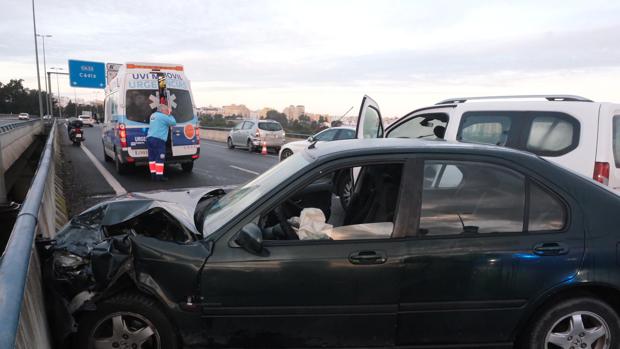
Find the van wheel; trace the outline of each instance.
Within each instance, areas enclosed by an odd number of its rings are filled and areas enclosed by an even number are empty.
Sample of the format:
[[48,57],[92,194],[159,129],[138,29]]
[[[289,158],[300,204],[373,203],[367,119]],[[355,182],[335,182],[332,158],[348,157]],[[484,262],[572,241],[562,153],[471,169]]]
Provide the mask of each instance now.
[[102,141],[103,153],[104,161],[107,162],[111,162],[113,159],[108,155],[107,154],[105,151],[105,145]]
[[231,138],[229,137],[227,140],[227,145],[229,149],[234,149],[235,147],[233,143]]
[[181,163],[181,165],[183,172],[189,173],[192,172],[194,165],[194,161],[190,161],[192,162]]
[[254,152],[254,148],[252,143],[249,139],[247,142],[247,148],[248,152]]
[[604,349],[617,348],[620,344],[620,320],[613,308],[598,299],[587,297],[583,297],[563,301],[547,309],[534,323],[522,344],[523,348],[589,348]]
[[80,319],[76,339],[76,348],[124,348],[175,349],[179,348],[179,340],[176,335],[174,328],[156,302],[149,298],[135,294],[121,294],[97,304],[97,310],[85,312]]
[[123,164],[120,160],[118,155],[115,151],[115,158],[114,156],[115,166],[116,170],[119,175],[123,175],[127,173],[128,171],[128,164]]

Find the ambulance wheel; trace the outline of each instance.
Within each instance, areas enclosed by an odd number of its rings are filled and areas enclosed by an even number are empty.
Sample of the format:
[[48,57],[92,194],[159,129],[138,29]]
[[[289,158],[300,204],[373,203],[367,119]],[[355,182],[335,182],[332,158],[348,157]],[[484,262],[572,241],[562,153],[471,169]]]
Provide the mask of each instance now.
[[248,152],[254,152],[254,148],[252,143],[249,139],[247,142],[247,148]]
[[231,138],[229,137],[227,140],[227,145],[229,149],[234,149],[235,147],[233,143]]
[[116,170],[119,175],[123,175],[127,173],[128,171],[128,164],[123,164],[119,159],[118,153],[117,155],[115,151],[115,159],[114,157],[115,162],[115,166]]
[[192,172],[194,166],[194,162],[192,160],[191,162],[181,163],[181,165],[183,172],[189,173]]
[[105,146],[102,141],[103,153],[105,163],[106,162],[111,162],[113,159],[108,155],[107,154],[105,151]]

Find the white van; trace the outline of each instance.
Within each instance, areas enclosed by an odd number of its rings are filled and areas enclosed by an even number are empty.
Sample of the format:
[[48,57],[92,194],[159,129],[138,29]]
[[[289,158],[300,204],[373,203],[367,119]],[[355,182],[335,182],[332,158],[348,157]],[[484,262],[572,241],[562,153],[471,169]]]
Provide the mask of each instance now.
[[117,172],[124,173],[130,165],[144,165],[148,164],[146,141],[150,116],[156,109],[158,102],[158,74],[165,74],[171,109],[171,115],[175,117],[177,125],[173,127],[168,139],[166,153],[166,164],[179,163],[184,171],[191,172],[193,168],[193,161],[199,157],[200,143],[197,115],[189,81],[185,75],[183,66],[176,64],[142,63],[127,63],[120,66],[117,75],[108,82],[105,91],[104,122],[102,130],[102,139],[105,161],[115,161]]
[[385,129],[382,123],[380,111],[376,102],[366,95],[363,100],[356,130],[358,138],[398,137],[409,138],[440,139],[463,142],[490,144],[528,151],[610,186],[613,190],[620,190],[620,104],[597,102],[582,97],[569,95],[524,95],[519,96],[470,97],[448,99],[431,106],[415,110],[402,117]]

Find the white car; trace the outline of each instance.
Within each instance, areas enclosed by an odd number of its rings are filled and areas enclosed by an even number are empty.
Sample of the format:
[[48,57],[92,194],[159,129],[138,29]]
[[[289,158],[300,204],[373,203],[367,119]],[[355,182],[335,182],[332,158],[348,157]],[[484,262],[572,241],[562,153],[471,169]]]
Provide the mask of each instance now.
[[43,120],[51,120],[52,118],[52,116],[48,114],[47,114],[43,116]]
[[94,123],[94,119],[91,116],[87,115],[82,115],[78,116],[78,119],[82,121],[85,126],[88,126],[93,127],[95,122]]
[[21,120],[29,120],[30,118],[29,114],[27,113],[21,113],[18,115],[18,119]]
[[355,127],[340,126],[342,127],[334,127],[326,129],[314,135],[309,137],[305,140],[286,143],[282,148],[279,155],[280,161],[307,147],[314,142],[326,142],[338,140],[352,139],[356,138]]
[[523,95],[517,96],[464,97],[447,99],[434,105],[412,111],[387,127],[383,127],[379,108],[376,102],[366,95],[363,100],[356,133],[358,138],[413,138],[446,140],[456,142],[488,144],[513,148],[530,152],[607,185],[613,190],[620,191],[620,104],[593,101],[584,97],[569,95]]

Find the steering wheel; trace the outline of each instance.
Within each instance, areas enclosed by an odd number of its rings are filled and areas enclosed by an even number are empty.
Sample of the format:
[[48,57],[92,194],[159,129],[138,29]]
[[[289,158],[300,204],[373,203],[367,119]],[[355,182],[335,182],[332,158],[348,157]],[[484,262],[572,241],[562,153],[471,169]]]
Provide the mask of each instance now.
[[299,238],[295,232],[293,228],[287,220],[286,216],[281,206],[279,206],[274,209],[274,213],[279,222],[281,227],[285,234],[287,240],[299,240]]

